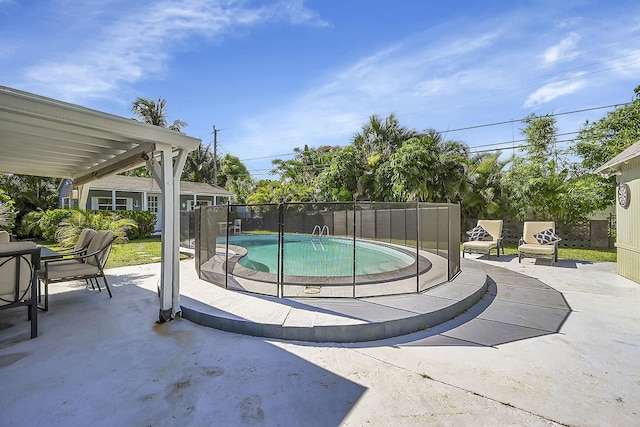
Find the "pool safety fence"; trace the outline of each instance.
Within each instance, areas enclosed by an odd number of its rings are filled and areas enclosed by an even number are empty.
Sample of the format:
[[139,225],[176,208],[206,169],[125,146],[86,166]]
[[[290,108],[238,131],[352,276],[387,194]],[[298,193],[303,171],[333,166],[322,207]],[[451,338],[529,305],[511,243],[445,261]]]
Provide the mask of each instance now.
[[195,209],[195,248],[196,266],[200,278],[227,289],[243,291],[276,297],[324,297],[351,298],[412,293],[417,293],[450,280],[460,271],[460,207],[456,204],[358,202],[338,203],[282,203],[278,204],[201,206]]

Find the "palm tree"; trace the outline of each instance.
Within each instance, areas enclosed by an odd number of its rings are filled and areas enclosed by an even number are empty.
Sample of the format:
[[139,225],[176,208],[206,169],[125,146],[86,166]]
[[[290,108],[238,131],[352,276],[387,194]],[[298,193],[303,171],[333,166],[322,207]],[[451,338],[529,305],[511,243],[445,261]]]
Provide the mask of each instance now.
[[132,104],[131,111],[135,113],[143,122],[177,131],[181,131],[181,128],[186,127],[187,123],[179,119],[175,120],[171,125],[167,125],[167,120],[165,108],[166,106],[166,100],[159,97],[157,102],[151,99],[138,97]]
[[[140,120],[146,123],[176,131],[181,131],[181,128],[186,127],[187,123],[179,119],[175,120],[171,125],[167,126],[166,109],[166,100],[159,97],[157,102],[151,99],[138,97],[132,104],[130,110],[136,114]],[[142,166],[125,172],[123,175],[145,177],[150,177],[151,175],[146,166]]]

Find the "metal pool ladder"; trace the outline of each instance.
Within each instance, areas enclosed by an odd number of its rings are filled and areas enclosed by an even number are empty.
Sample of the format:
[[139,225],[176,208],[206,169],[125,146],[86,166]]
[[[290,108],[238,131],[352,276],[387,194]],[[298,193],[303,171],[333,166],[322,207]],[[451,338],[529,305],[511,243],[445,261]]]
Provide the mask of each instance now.
[[315,225],[310,240],[315,251],[317,251],[318,250],[314,241],[314,237],[316,238],[319,245],[323,252],[325,249],[323,245],[321,240],[323,236],[325,236],[323,237],[329,236],[329,229],[327,225],[324,225],[321,229],[320,225]]

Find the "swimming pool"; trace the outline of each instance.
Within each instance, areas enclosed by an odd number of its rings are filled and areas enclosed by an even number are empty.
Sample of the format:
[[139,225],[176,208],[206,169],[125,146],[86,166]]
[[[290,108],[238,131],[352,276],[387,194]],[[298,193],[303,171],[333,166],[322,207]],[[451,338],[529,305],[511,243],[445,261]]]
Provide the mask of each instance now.
[[[283,270],[284,276],[299,282],[303,278],[309,278],[308,283],[314,278],[343,278],[350,282],[354,274],[354,239],[334,237],[312,238],[308,235],[284,235],[284,254]],[[409,269],[415,275],[415,257],[408,252],[377,243],[357,239],[355,246],[355,275],[374,280],[378,275]],[[233,269],[235,275],[268,278],[278,272],[278,235],[243,235],[229,237],[229,245],[238,246],[246,249],[247,254],[239,259],[238,263],[242,268]],[[258,275],[254,272],[267,273]],[[252,270],[248,272],[243,269]]]

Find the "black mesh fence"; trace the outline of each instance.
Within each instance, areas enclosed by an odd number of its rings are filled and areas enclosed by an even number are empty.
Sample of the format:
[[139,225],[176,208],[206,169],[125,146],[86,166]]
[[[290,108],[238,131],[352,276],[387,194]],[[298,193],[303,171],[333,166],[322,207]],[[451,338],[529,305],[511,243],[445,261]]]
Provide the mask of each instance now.
[[197,269],[200,277],[225,288],[281,297],[327,297],[346,298],[412,293],[419,292],[453,278],[460,270],[460,239],[459,206],[450,204],[386,203],[298,203],[251,205],[230,205],[198,208],[194,227]]

